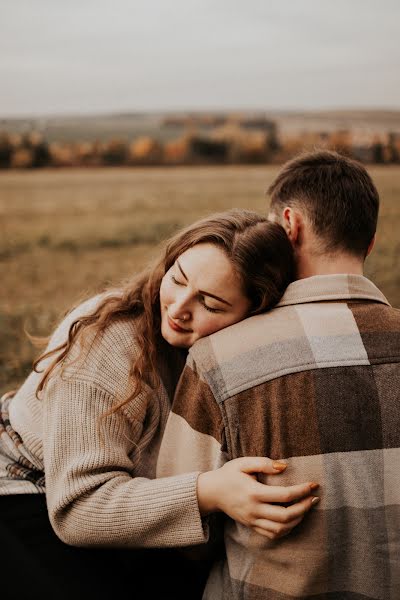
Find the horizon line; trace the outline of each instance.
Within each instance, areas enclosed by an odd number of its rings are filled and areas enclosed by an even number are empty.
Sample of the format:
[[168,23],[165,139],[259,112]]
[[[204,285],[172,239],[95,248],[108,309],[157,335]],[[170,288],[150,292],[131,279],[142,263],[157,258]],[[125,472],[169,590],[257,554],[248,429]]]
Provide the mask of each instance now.
[[370,106],[350,105],[342,106],[338,106],[307,108],[288,108],[238,107],[180,108],[126,109],[94,110],[89,112],[83,111],[48,112],[9,114],[0,115],[0,121],[37,120],[108,117],[151,116],[176,115],[217,114],[253,113],[266,115],[271,114],[279,115],[277,114],[293,115],[360,112],[373,112],[400,113],[400,107],[388,106]]

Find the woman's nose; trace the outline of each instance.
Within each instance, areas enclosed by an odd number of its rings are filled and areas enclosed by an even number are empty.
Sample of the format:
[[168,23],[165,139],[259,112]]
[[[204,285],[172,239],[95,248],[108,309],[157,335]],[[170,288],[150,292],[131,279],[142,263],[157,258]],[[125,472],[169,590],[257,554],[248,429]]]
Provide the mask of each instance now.
[[186,311],[187,312],[182,312],[178,313],[178,315],[174,317],[175,319],[176,320],[184,322],[190,321],[191,315],[190,313]]
[[186,298],[181,298],[174,303],[170,308],[170,316],[175,320],[185,321],[189,321],[191,317],[191,313],[189,305]]
[[170,310],[170,316],[175,320],[185,321],[189,321],[191,317],[191,315],[190,311],[183,307],[175,306]]

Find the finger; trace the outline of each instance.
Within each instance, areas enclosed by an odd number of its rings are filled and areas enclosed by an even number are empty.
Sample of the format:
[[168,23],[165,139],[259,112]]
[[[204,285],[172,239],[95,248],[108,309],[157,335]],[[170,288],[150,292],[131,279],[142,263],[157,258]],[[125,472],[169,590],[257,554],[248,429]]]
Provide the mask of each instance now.
[[262,502],[286,503],[298,500],[310,495],[319,485],[312,482],[304,483],[286,487],[284,486],[269,486],[255,481],[257,499]]
[[303,515],[297,519],[295,519],[289,523],[283,524],[268,520],[261,519],[256,521],[252,527],[253,530],[271,539],[276,539],[282,537],[286,535],[303,520]]
[[246,473],[256,473],[260,472],[268,474],[278,474],[284,471],[287,467],[286,463],[279,461],[274,461],[268,458],[264,457],[244,457],[242,458],[236,459],[240,470]]
[[303,516],[307,512],[319,501],[319,498],[315,496],[309,496],[287,507],[265,503],[259,503],[255,509],[253,514],[256,519],[266,519],[280,523],[288,523]]
[[254,526],[253,531],[271,540],[275,539],[276,537],[276,535],[268,531],[261,528],[255,527]]

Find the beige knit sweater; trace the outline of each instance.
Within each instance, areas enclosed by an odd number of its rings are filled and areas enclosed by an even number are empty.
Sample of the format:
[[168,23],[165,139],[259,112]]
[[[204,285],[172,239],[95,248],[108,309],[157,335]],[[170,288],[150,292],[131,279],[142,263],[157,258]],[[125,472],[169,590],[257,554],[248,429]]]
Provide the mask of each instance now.
[[[99,419],[116,401],[127,397],[130,389],[128,374],[137,350],[134,320],[126,320],[111,325],[102,337],[93,340],[87,350],[71,357],[64,371],[51,379],[41,401],[34,396],[41,375],[32,373],[11,400],[3,401],[0,422],[0,495],[46,492],[50,520],[57,535],[68,544],[79,546],[165,547],[198,544],[206,541],[208,533],[199,513],[196,490],[198,472],[154,480],[157,456],[170,405],[168,395],[164,386],[148,400],[142,394],[118,412],[103,419]],[[82,304],[65,318],[52,337],[50,348],[65,340],[70,324],[80,315],[87,314],[94,309],[100,298],[96,297]]]

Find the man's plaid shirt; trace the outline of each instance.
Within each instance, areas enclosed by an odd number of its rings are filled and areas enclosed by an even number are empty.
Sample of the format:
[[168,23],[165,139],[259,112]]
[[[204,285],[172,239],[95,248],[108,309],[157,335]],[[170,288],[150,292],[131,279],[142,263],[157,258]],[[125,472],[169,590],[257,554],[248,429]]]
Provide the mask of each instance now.
[[376,287],[364,277],[355,275],[312,276],[292,283],[277,307],[266,314],[253,317],[198,342],[191,350],[179,384],[161,447],[157,475],[162,476],[197,470],[208,470],[219,466],[227,460],[244,456],[266,456],[287,461],[288,467],[284,474],[265,478],[265,482],[278,485],[313,481],[320,482],[321,501],[287,537],[271,541],[229,519],[225,523],[226,559],[217,562],[212,570],[205,593],[206,599],[287,600],[400,600],[400,311],[392,308]]

